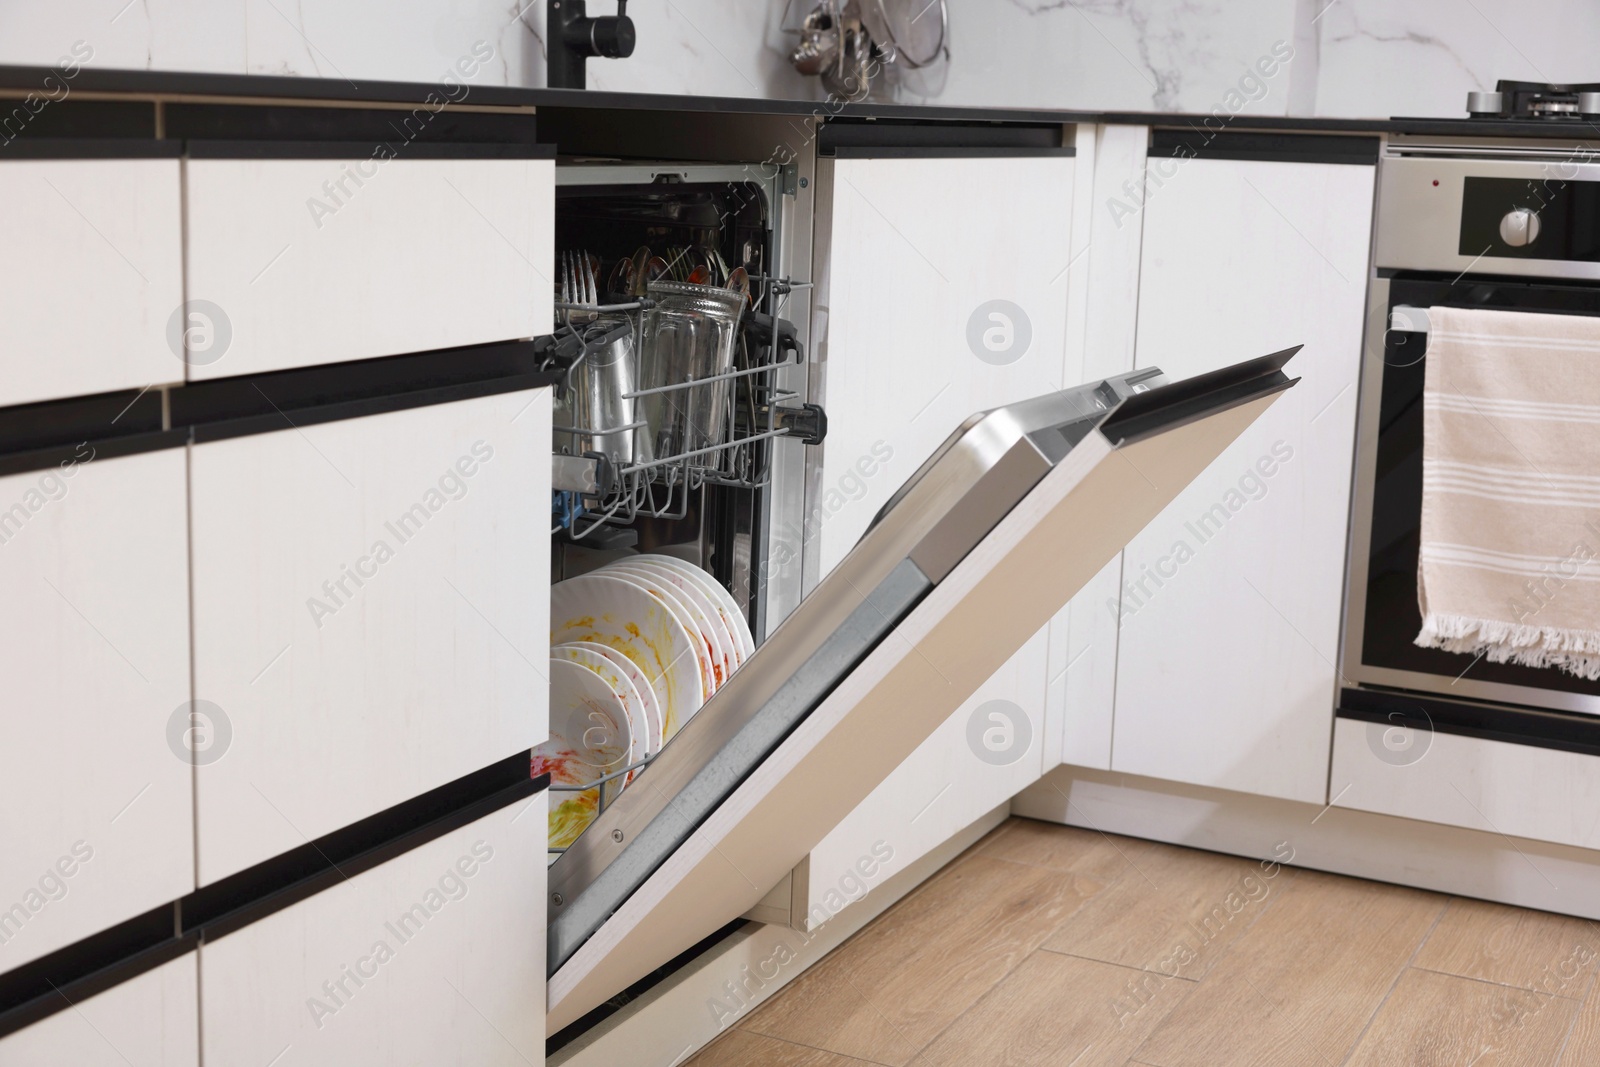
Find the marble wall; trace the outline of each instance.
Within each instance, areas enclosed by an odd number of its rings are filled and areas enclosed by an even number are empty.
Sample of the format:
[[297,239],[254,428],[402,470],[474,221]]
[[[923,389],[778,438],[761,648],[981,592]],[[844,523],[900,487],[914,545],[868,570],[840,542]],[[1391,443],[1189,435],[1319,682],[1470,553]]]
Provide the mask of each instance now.
[[1468,91],[1493,88],[1499,79],[1557,82],[1600,81],[1600,4],[1583,0],[1335,0],[1316,24],[1320,67],[1314,114],[1329,116],[1463,116]]
[[[494,48],[494,58],[473,76],[480,85],[544,85],[544,0],[227,0],[0,0],[0,64],[50,65],[81,40],[94,50],[90,67],[194,71],[435,82],[480,40]],[[639,29],[639,48],[628,61],[590,63],[590,87],[615,90],[765,97],[809,97],[817,94],[816,82],[794,72],[783,57],[789,41],[780,30],[784,6],[755,0],[639,0],[631,11]],[[594,0],[594,11],[610,10],[610,0]]]
[[[1108,109],[1368,117],[1463,114],[1465,94],[1503,77],[1550,81],[1600,79],[1593,43],[1600,38],[1600,4],[1587,0],[950,0],[950,61],[935,71],[885,79],[876,95],[906,102]],[[477,0],[0,0],[0,63],[50,65],[81,40],[94,49],[89,66],[422,81],[434,81],[482,40],[495,54],[473,74],[478,84],[543,85],[545,1]],[[630,60],[590,62],[592,89],[811,99],[822,95],[817,81],[796,75],[784,57],[809,0],[634,0],[640,47]],[[610,10],[610,0],[589,0],[596,10]]]

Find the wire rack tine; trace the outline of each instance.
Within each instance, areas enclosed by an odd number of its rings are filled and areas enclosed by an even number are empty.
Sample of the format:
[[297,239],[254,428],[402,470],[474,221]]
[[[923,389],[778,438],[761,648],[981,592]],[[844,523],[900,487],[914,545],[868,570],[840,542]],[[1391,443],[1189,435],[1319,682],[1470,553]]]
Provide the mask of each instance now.
[[[687,436],[693,434],[695,408],[704,401],[708,386],[730,392],[718,422],[720,443],[691,448],[689,436],[677,443],[665,438],[651,442],[654,453],[650,459],[616,466],[613,486],[603,499],[575,498],[566,532],[574,541],[589,537],[608,525],[627,525],[642,516],[679,520],[688,514],[690,494],[707,484],[756,489],[768,484],[769,441],[791,433],[776,423],[775,404],[795,394],[777,387],[777,373],[801,364],[794,358],[753,367],[742,333],[734,367],[718,374],[621,393],[624,399],[634,401],[665,394]],[[635,353],[643,350],[645,315],[655,303],[647,297],[601,305],[594,262],[585,250],[564,251],[559,258],[561,299],[555,303],[564,326],[583,341],[568,370],[564,387],[571,388],[573,373],[591,354],[592,346],[584,334],[596,315],[624,316],[633,328]],[[556,433],[571,439],[648,431],[648,423],[640,412],[630,421],[613,426],[557,426]],[[781,305],[786,285],[808,285],[758,275],[758,303],[773,309]],[[674,248],[667,251],[674,267],[696,254],[694,248]]]

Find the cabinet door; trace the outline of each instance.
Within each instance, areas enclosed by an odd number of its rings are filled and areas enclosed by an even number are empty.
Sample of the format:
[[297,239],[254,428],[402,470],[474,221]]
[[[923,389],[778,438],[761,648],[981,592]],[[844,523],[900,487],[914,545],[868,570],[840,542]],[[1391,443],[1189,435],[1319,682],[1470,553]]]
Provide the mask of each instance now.
[[[1084,319],[1075,333],[1081,334],[1081,369],[1068,376],[1084,382],[1135,370],[1142,215],[1122,213],[1115,205],[1143,180],[1150,131],[1147,127],[1106,125],[1079,133],[1079,201],[1088,203],[1088,218],[1080,223],[1073,255],[1081,256],[1070,275],[1083,290]],[[1088,583],[1051,625],[1045,771],[1059,762],[1105,770],[1110,768],[1115,704],[1118,608],[1123,560],[1120,553]]]
[[0,478],[0,673],[6,678],[5,737],[0,752],[0,968],[7,970],[193,890],[191,770],[185,745],[189,692],[189,633],[184,455],[181,448],[97,460],[85,445],[76,461]]
[[[976,412],[1061,389],[1066,381],[1067,313],[1066,269],[1070,261],[1075,158],[1063,155],[1025,158],[843,159],[831,161],[831,205],[825,195],[820,226],[828,231],[819,255],[826,257],[825,329],[820,330],[823,402],[829,414],[829,433],[808,505],[806,535],[819,541],[820,575],[826,575],[849,552],[880,508],[959,425]],[[862,825],[884,820],[916,828],[897,845],[896,864],[911,862],[1038,777],[1046,661],[1031,651],[1042,633],[984,688],[990,699],[1008,700],[1033,724],[1035,744],[1027,759],[1000,772],[983,766],[966,746],[965,707],[908,759],[901,772],[906,789],[880,789],[852,818]],[[837,855],[848,865],[857,858],[856,833],[843,826],[814,856],[813,868],[822,879]],[[948,206],[958,190],[1006,188],[1005,197],[963,197],[961,214],[952,218]],[[953,783],[945,802],[922,811],[934,791]],[[992,786],[964,792],[972,773]]]
[[0,228],[0,406],[131,388],[182,380],[184,365],[168,341],[168,327],[182,300],[181,227],[179,161],[175,159],[11,160],[0,164],[0,199],[7,207]]
[[543,1064],[544,912],[546,809],[542,795],[501,809],[201,947],[203,1050],[207,1064],[266,1064],[292,1048],[282,1063],[339,1067],[351,1064],[470,1064],[485,1067],[525,1067]]
[[962,421],[977,412],[1079,384],[1065,379],[1067,271],[1070,261],[1074,157],[1050,156],[1021,158],[879,158],[825,160],[820,179],[832,195],[820,197],[818,229],[827,233],[817,258],[826,260],[827,284],[819,316],[821,391],[830,422],[817,484],[809,495],[806,533],[820,540],[820,574],[825,576],[854,545],[877,512]]
[[203,885],[530,747],[546,737],[549,553],[550,397],[542,388],[194,445],[191,457],[196,693],[225,717],[232,735],[222,757],[197,768],[198,874]]
[[196,954],[190,952],[0,1039],[0,1067],[196,1067],[199,1063],[198,983]]
[[196,347],[190,356],[190,380],[196,380],[522,338],[548,332],[551,327],[554,189],[554,162],[536,159],[393,159],[376,163],[369,155],[338,159],[191,159],[186,162],[187,292]]
[[1355,416],[1374,175],[1370,165],[1167,158],[1151,160],[1144,211],[1137,361],[1179,379],[1222,365],[1242,351],[1266,352],[1304,344],[1293,365],[1302,383],[1240,438],[1126,549],[1123,568],[1112,768],[1118,771],[1315,803],[1325,800],[1347,536]]

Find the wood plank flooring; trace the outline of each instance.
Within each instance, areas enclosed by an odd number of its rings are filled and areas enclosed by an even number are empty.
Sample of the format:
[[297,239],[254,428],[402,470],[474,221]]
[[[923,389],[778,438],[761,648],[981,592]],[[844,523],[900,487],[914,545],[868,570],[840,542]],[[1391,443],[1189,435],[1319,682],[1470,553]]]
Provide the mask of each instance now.
[[1241,1067],[1277,1065],[1475,1067],[1600,1065],[1600,923],[1425,892],[1015,818],[1004,824],[687,1062],[694,1067],[983,1067]]

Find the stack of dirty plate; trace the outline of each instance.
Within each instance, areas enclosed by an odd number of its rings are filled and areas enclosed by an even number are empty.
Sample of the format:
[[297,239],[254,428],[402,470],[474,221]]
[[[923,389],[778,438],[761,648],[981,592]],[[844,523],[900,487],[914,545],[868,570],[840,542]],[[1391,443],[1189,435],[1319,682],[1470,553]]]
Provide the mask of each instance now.
[[640,765],[655,755],[754,651],[753,636],[733,597],[711,575],[691,563],[666,555],[631,555],[551,588],[550,740],[533,751],[532,774],[552,774],[549,844],[553,850],[568,847],[598,814],[603,790],[607,804],[641,772]]

